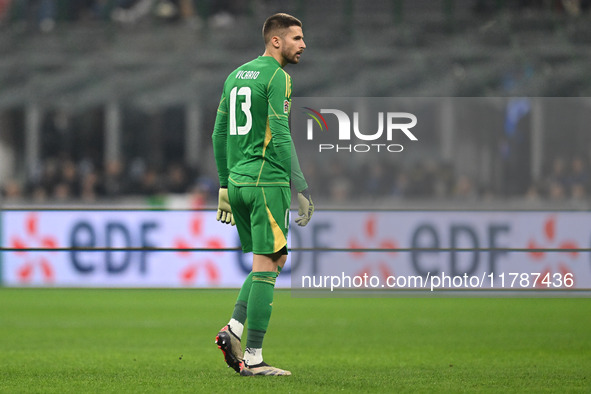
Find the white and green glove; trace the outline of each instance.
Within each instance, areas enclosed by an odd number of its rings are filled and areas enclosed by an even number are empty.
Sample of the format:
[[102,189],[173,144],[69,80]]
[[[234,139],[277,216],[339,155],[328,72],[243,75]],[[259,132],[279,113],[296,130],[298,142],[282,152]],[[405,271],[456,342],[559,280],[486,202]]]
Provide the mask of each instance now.
[[226,224],[230,224],[233,226],[235,225],[235,221],[233,217],[228,195],[228,191],[227,187],[222,187],[219,189],[218,200],[218,208],[217,213],[216,220]]
[[314,212],[314,206],[308,189],[306,189],[297,193],[298,207],[299,205],[298,212],[299,217],[294,221],[300,226],[306,226],[310,220]]

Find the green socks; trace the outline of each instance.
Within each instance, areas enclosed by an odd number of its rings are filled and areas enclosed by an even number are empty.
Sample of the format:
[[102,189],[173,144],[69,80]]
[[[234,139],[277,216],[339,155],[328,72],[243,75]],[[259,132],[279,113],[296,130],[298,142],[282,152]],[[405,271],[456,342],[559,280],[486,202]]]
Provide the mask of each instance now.
[[253,348],[262,348],[263,339],[267,329],[271,315],[274,289],[277,272],[253,272],[251,288],[248,300],[247,317],[249,324],[247,343],[246,347]]
[[245,323],[248,317],[249,323],[249,334],[246,346],[260,348],[269,323],[272,307],[274,287],[277,275],[282,271],[278,266],[278,272],[252,272],[248,275],[243,284],[239,293],[231,319],[229,323],[232,332],[240,339],[242,335]]
[[232,319],[234,319],[244,325],[247,317],[247,307],[249,296],[251,290],[252,280],[254,272],[251,272],[247,277],[244,282],[239,293],[232,316]]
[[[244,325],[247,317],[247,308],[254,272],[251,272],[247,277],[244,282],[239,293],[232,316],[232,318]],[[276,275],[279,275],[282,269],[281,267],[278,267],[278,271]]]

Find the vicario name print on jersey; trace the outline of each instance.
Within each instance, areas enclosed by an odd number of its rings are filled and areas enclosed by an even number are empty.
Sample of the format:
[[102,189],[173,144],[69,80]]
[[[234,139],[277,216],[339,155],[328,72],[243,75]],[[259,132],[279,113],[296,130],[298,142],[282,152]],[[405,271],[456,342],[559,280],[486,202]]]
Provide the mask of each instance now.
[[236,75],[236,79],[257,79],[260,73],[259,71],[253,71],[239,70]]

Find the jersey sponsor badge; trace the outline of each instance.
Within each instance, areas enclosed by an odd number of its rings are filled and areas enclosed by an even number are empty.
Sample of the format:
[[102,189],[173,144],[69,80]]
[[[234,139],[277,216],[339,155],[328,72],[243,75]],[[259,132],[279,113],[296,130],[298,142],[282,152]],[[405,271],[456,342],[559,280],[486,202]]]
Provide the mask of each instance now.
[[284,102],[284,114],[288,114],[290,109],[290,101],[286,99]]

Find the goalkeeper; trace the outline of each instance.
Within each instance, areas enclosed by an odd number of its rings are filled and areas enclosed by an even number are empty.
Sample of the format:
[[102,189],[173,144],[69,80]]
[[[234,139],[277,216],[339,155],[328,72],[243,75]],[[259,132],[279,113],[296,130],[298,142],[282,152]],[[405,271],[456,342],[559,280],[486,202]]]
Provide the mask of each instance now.
[[[305,227],[314,212],[314,207],[298,162],[289,129],[289,118],[292,84],[291,78],[282,68],[288,64],[297,64],[305,47],[301,21],[287,14],[275,14],[266,20],[263,27],[265,50],[263,55],[241,66],[231,73],[226,80],[218,109],[212,138],[220,185],[217,220],[227,224],[236,224],[243,252],[253,252],[252,271],[245,280],[239,293],[231,319],[216,336],[216,343],[224,354],[226,363],[242,376],[263,375],[291,375],[289,371],[270,366],[263,361],[262,346],[271,315],[275,280],[287,260],[287,237],[291,196],[290,183],[295,187],[299,206],[297,224]],[[246,348],[243,356],[241,345],[246,319],[248,323]]]

